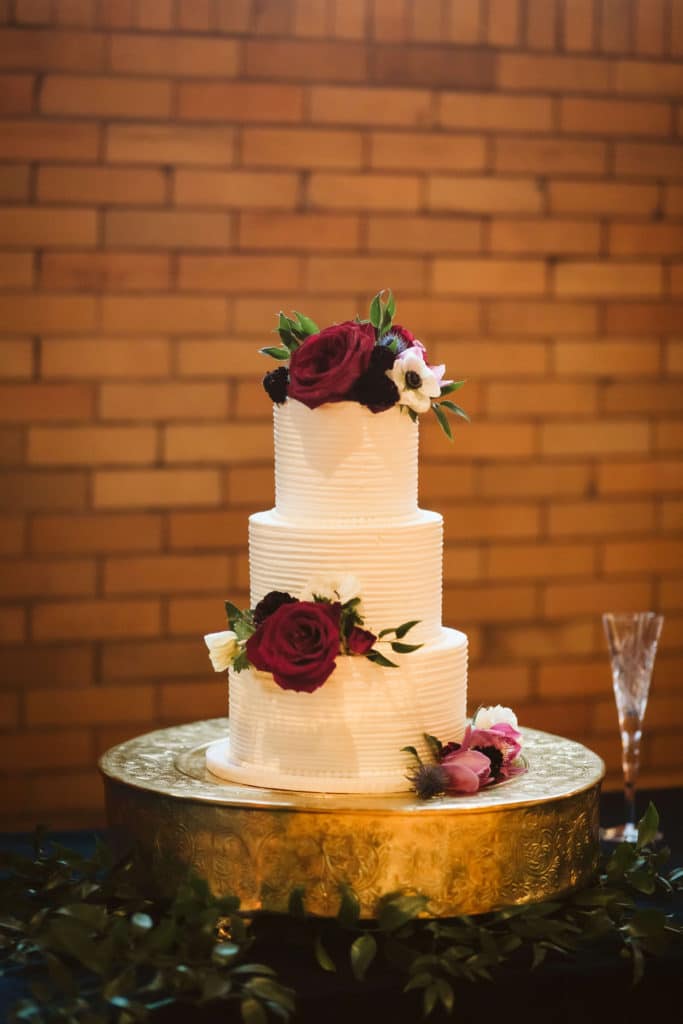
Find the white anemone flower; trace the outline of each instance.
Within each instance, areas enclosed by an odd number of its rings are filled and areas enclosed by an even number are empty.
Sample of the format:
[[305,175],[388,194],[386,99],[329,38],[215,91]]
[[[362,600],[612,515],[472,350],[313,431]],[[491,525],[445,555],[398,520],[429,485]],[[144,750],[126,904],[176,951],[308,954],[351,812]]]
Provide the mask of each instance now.
[[391,369],[386,371],[388,376],[395,384],[399,392],[399,403],[418,413],[428,412],[433,399],[440,397],[441,392],[440,383],[444,371],[443,367],[429,367],[420,354],[415,348],[410,348],[397,357]]
[[204,636],[213,668],[215,672],[220,672],[230,667],[233,660],[238,651],[238,642],[236,633],[230,630],[212,633]]
[[474,718],[473,723],[476,728],[485,729],[489,729],[494,725],[502,723],[508,724],[517,730],[518,726],[518,720],[516,715],[513,710],[508,707],[500,705],[484,707],[479,708]]
[[299,600],[312,601],[317,597],[334,603],[338,602],[344,604],[350,600],[360,596],[360,582],[355,575],[348,573],[333,577],[316,577],[308,582],[299,596]]

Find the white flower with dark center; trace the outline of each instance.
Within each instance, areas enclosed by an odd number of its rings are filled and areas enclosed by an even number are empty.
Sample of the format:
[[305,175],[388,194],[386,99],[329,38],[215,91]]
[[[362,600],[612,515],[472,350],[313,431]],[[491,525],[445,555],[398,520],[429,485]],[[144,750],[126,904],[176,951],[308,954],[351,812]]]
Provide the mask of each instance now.
[[229,668],[238,650],[238,642],[236,633],[230,630],[206,634],[204,639],[208,649],[210,659],[215,672],[220,672]]
[[298,598],[304,601],[312,601],[318,598],[334,603],[338,602],[343,605],[350,600],[360,596],[360,583],[357,577],[349,573],[334,577],[317,577],[309,581]]
[[500,705],[479,708],[474,717],[473,724],[475,728],[486,730],[497,724],[504,723],[510,725],[517,730],[518,722],[517,717],[513,710],[508,707]]
[[411,347],[397,357],[391,369],[386,372],[399,391],[399,403],[418,413],[429,411],[433,399],[440,397],[441,391],[440,382],[444,372],[444,366],[431,367],[426,364],[420,352]]

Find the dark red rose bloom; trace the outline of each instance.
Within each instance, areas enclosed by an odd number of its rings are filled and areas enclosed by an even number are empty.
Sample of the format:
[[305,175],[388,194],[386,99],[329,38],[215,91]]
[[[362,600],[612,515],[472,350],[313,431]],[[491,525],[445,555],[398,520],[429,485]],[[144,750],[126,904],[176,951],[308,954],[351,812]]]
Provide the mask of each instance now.
[[271,591],[262,598],[255,607],[253,611],[253,619],[256,626],[260,625],[282,605],[288,603],[295,603],[298,599],[285,592],[275,591]]
[[376,635],[369,631],[356,626],[351,631],[347,639],[347,645],[350,653],[361,655],[365,654],[370,650],[377,639]]
[[335,668],[335,658],[339,652],[341,604],[320,602],[297,601],[280,605],[261,625],[245,644],[248,660],[256,669],[272,673],[275,681],[283,689],[312,692],[325,682]]
[[324,403],[350,400],[352,388],[368,367],[375,342],[375,330],[370,323],[362,324],[352,320],[326,328],[317,334],[309,336],[291,356],[289,374],[289,397],[298,400],[312,409]]

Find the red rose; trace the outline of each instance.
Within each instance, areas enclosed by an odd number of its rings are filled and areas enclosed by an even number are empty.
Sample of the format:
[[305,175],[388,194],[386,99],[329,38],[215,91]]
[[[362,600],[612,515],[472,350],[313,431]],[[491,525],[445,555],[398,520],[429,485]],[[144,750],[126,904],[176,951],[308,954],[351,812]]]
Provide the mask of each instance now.
[[369,631],[356,626],[350,631],[347,640],[348,649],[351,653],[360,655],[365,654],[370,650],[377,639],[376,635]]
[[370,323],[362,324],[353,321],[349,321],[326,328],[317,334],[309,336],[291,356],[290,367],[289,397],[296,399],[312,409],[324,403],[348,400],[355,384],[368,367],[372,351],[376,341],[375,330]]
[[262,671],[271,672],[276,683],[284,689],[312,692],[325,682],[335,668],[335,661],[340,645],[340,619],[341,605],[337,603],[299,601],[283,604],[267,618],[246,643],[247,657],[253,666]]

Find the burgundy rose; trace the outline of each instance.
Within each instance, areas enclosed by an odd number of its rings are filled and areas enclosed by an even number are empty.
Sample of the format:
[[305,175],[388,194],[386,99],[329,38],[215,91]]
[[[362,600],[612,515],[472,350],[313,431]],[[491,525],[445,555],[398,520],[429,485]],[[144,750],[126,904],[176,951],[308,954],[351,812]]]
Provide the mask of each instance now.
[[324,403],[348,400],[355,384],[368,367],[375,342],[375,330],[370,323],[361,324],[351,320],[329,327],[314,335],[309,336],[291,355],[289,374],[289,397],[298,400],[312,409]]
[[251,664],[259,670],[272,673],[276,683],[284,689],[312,692],[325,682],[335,668],[335,658],[339,652],[341,605],[322,602],[297,601],[280,605],[261,625],[246,643],[246,653]]
[[376,635],[369,631],[356,626],[350,631],[347,640],[347,646],[350,653],[360,655],[366,654],[370,650],[377,639]]

